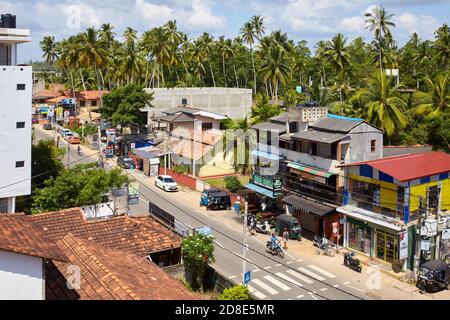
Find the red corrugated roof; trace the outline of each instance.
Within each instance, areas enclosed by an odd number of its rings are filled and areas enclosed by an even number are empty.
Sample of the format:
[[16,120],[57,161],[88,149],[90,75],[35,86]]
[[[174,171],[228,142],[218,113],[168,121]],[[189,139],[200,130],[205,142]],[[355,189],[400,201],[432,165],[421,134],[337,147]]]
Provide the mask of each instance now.
[[427,152],[429,153],[404,155],[393,157],[369,161],[353,163],[344,166],[354,166],[366,164],[383,172],[401,181],[407,181],[411,180],[443,173],[450,171],[450,155],[442,152]]

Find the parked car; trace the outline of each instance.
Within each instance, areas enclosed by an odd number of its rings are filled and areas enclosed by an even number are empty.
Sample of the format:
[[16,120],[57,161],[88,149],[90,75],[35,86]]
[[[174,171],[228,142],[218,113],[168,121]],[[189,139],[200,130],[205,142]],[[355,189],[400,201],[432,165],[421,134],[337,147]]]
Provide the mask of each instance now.
[[117,158],[117,165],[125,169],[134,169],[135,167],[135,165],[133,161],[130,157],[122,156]]
[[67,135],[73,135],[73,133],[68,129],[63,128],[63,129],[60,130],[60,133],[63,138],[66,138]]
[[68,136],[67,141],[71,144],[79,144],[80,142],[80,138],[77,136],[73,135],[69,137]]
[[63,134],[63,138],[68,141],[68,139],[74,136],[72,132],[66,132],[64,133]]
[[32,119],[32,124],[38,124],[39,122],[38,118],[34,117]]
[[176,191],[178,190],[178,186],[176,182],[171,176],[165,175],[159,175],[161,176],[157,176],[155,180],[155,186],[156,186],[164,190],[165,191]]
[[46,123],[43,125],[43,129],[46,130],[52,130],[53,128],[51,123]]

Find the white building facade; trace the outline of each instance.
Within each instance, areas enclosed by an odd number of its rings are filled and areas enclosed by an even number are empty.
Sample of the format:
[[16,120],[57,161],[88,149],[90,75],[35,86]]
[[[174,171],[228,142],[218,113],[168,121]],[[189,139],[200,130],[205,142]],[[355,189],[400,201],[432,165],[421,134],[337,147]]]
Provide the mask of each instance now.
[[18,44],[30,42],[30,31],[26,29],[6,28],[0,28],[0,154],[0,213],[10,213],[15,212],[15,197],[31,194],[31,147],[32,127],[31,118],[32,110],[31,106],[32,96],[32,66],[23,66],[17,65],[17,48]]

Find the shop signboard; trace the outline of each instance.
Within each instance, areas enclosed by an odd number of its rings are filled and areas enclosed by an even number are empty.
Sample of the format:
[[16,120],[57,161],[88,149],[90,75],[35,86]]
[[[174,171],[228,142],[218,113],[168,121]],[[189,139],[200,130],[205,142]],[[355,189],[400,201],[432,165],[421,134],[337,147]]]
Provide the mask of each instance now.
[[442,240],[446,240],[450,239],[450,229],[444,229],[442,232],[441,240],[442,238]]
[[399,260],[402,260],[408,258],[408,231],[403,231],[398,234],[398,244]]
[[316,181],[323,184],[326,184],[326,178],[324,177],[319,176],[315,175],[305,172],[292,168],[291,167],[290,171],[298,175],[302,178],[304,179]]
[[253,183],[260,186],[273,191],[281,191],[282,189],[282,183],[280,179],[271,179],[267,178],[257,175],[253,175]]
[[419,243],[421,243],[421,250],[424,251],[429,251],[430,249],[430,240],[426,239],[427,240],[423,240]]
[[139,190],[138,192],[139,186],[137,182],[133,182],[128,185],[128,203],[129,205],[138,204],[139,202]]

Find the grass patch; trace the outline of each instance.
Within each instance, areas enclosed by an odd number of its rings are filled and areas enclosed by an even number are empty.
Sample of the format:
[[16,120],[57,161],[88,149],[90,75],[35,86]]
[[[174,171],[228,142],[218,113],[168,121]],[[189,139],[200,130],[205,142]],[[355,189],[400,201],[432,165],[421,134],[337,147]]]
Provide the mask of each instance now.
[[[225,189],[225,183],[224,178],[218,178],[214,179],[209,179],[204,181],[214,187],[218,188]],[[238,176],[237,178],[239,179],[242,185],[245,185],[249,183],[251,177],[249,176]]]

